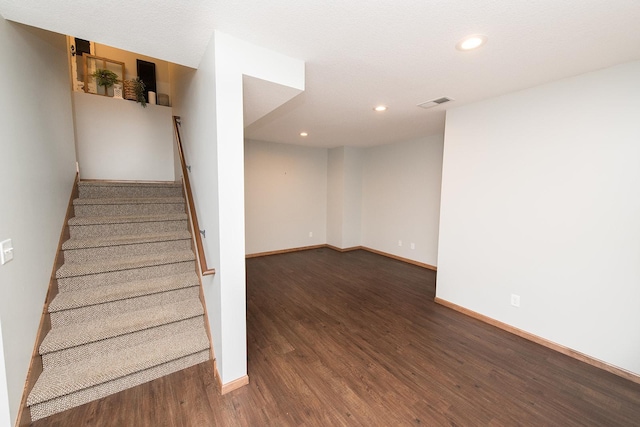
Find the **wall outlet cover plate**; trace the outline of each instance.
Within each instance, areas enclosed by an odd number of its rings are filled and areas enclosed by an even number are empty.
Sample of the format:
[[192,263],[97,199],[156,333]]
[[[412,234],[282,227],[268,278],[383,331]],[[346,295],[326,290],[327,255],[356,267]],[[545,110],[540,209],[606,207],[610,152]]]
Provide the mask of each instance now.
[[3,265],[9,261],[13,259],[13,248],[11,239],[8,239],[1,242],[0,243],[0,265]]

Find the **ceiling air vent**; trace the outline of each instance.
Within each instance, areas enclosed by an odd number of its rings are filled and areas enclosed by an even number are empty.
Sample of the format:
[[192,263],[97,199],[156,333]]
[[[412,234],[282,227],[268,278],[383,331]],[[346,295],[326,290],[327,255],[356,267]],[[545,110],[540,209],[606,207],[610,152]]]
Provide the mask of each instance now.
[[434,107],[444,103],[446,103],[454,100],[453,98],[445,97],[442,97],[434,99],[422,103],[417,106],[425,109]]

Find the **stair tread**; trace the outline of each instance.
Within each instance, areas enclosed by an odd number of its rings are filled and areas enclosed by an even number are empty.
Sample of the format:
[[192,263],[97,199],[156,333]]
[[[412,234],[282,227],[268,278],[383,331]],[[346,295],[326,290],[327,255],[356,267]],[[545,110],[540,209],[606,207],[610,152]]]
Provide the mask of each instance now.
[[155,197],[133,198],[77,198],[73,200],[73,205],[106,205],[139,204],[184,204],[185,200],[183,197]]
[[139,297],[167,291],[180,289],[199,285],[198,279],[195,273],[188,273],[143,280],[107,285],[89,289],[65,292],[60,292],[51,302],[48,308],[50,313],[104,303]]
[[46,353],[42,355],[42,360],[44,369],[48,369],[52,367],[74,364],[100,354],[118,351],[125,348],[160,339],[166,336],[178,334],[188,330],[192,330],[204,327],[204,316],[197,316],[174,322],[119,336],[74,347],[51,353]]
[[187,230],[182,231],[149,234],[131,235],[117,235],[102,237],[74,237],[64,242],[62,246],[62,250],[83,249],[112,246],[127,245],[143,243],[150,243],[164,241],[190,239],[192,234]]
[[122,258],[102,259],[95,262],[71,263],[64,263],[56,272],[56,278],[58,279],[88,275],[147,267],[195,260],[195,254],[190,250],[183,250],[156,254],[133,256],[129,256]]
[[203,327],[199,329],[178,334],[111,353],[102,354],[88,360],[68,366],[53,367],[43,371],[33,388],[28,398],[27,405],[33,405],[78,391],[157,366],[164,363],[182,358],[209,348],[209,340]]
[[144,187],[148,188],[165,187],[182,187],[182,183],[178,182],[142,182],[110,181],[79,181],[78,185],[88,187]]
[[40,354],[44,354],[126,334],[145,329],[202,315],[204,310],[198,297],[178,302],[113,316],[107,322],[103,319],[52,329],[45,337],[40,347]]
[[71,226],[96,225],[103,224],[112,224],[135,223],[153,222],[172,221],[179,221],[187,219],[187,213],[170,213],[168,214],[142,215],[103,216],[76,216],[71,218],[67,223]]

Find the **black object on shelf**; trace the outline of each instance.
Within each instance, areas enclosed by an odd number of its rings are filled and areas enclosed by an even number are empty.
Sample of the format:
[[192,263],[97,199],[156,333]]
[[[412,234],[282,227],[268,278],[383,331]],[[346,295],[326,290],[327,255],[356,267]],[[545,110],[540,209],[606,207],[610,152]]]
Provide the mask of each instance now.
[[89,41],[77,38],[75,38],[75,52],[78,56],[82,56],[84,53],[89,54],[91,54],[90,43]]
[[155,63],[150,62],[137,59],[137,71],[138,77],[142,80],[145,85],[145,94],[144,94],[146,102],[149,102],[149,98],[148,94],[150,90],[157,93],[156,86],[156,78]]

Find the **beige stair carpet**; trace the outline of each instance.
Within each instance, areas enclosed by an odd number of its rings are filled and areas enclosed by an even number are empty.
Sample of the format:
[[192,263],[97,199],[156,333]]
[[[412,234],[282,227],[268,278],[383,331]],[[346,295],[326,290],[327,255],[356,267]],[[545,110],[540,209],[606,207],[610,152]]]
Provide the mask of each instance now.
[[34,421],[197,364],[210,359],[208,336],[205,329],[200,293],[181,184],[92,182],[79,182],[79,198],[74,201],[75,217],[69,220],[71,238],[63,244],[65,262],[56,273],[59,292],[48,307],[52,327],[39,348],[44,368],[27,400]]

